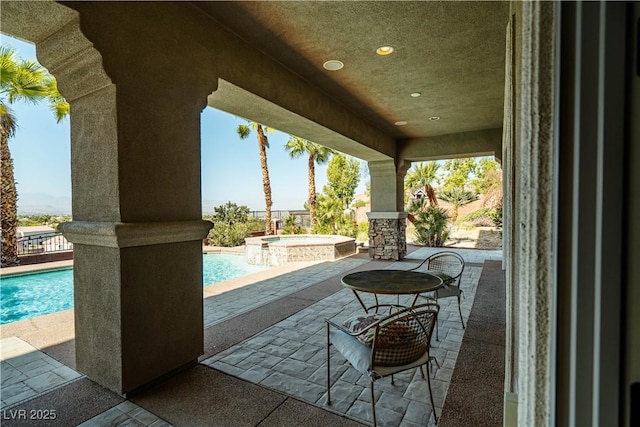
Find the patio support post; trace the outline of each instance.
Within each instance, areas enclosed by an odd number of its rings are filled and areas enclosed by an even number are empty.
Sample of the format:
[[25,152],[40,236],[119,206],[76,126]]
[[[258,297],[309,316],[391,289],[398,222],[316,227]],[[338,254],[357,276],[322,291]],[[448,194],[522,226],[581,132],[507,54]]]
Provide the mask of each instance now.
[[[554,243],[555,235],[554,200],[556,188],[553,182],[555,157],[554,148],[554,108],[559,107],[554,99],[555,49],[557,8],[555,4],[548,2],[513,2],[514,24],[511,70],[511,78],[516,80],[511,93],[506,93],[512,121],[508,129],[511,134],[510,157],[507,161],[508,174],[513,174],[508,182],[509,196],[505,201],[509,206],[509,241],[507,272],[507,303],[510,307],[507,322],[507,344],[506,365],[507,371],[505,401],[505,420],[510,423],[516,421],[518,426],[567,424],[556,420],[554,415],[553,396],[557,390],[553,362],[557,350],[554,346],[553,335],[557,326],[553,324],[556,250]],[[571,425],[585,425],[580,423],[567,423]]]
[[375,259],[392,260],[398,260],[404,257],[407,251],[406,244],[406,222],[407,214],[404,210],[404,178],[411,162],[403,162],[397,166],[395,160],[384,160],[382,161],[372,161],[368,162],[371,179],[371,210],[368,214],[369,224],[369,257]]
[[[61,92],[71,104],[71,158],[73,221],[60,226],[65,237],[74,244],[74,281],[76,368],[98,383],[122,395],[128,395],[160,377],[195,363],[203,351],[202,241],[212,224],[202,220],[200,185],[200,114],[206,103],[206,96],[214,90],[216,78],[207,67],[185,71],[184,63],[207,63],[196,47],[167,30],[174,24],[169,13],[159,13],[149,20],[149,7],[137,4],[117,5],[106,3],[70,4],[76,11],[57,5],[68,16],[63,26],[38,43],[38,55],[57,79]],[[183,6],[158,4],[159,8],[179,8]]]

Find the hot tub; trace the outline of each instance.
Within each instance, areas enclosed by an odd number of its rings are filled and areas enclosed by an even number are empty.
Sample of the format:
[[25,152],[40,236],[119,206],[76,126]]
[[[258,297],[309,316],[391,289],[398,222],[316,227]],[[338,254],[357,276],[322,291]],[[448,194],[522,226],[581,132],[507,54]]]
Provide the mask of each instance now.
[[289,235],[254,237],[245,239],[246,247],[246,259],[249,264],[275,266],[298,261],[330,261],[354,254],[356,250],[355,238],[336,235],[319,235],[305,234],[303,235]]

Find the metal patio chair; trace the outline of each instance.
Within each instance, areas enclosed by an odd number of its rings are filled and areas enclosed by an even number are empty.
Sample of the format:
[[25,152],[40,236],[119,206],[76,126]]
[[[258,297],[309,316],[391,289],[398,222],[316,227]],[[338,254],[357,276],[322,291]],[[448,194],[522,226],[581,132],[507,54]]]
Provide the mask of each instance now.
[[374,382],[389,375],[393,385],[393,374],[419,367],[423,378],[425,377],[422,365],[427,365],[427,380],[430,398],[436,423],[437,419],[430,381],[430,361],[438,361],[429,354],[431,338],[440,307],[432,302],[402,309],[384,317],[374,314],[365,314],[351,318],[340,325],[329,319],[325,319],[327,326],[327,404],[331,406],[331,391],[330,348],[332,344],[342,356],[359,372],[369,378],[370,384],[373,426],[376,426]]
[[[438,289],[432,292],[419,295],[422,297],[435,300],[436,304],[440,298],[457,297],[460,319],[464,330],[465,326],[461,310],[461,297],[463,292],[460,286],[461,277],[464,270],[465,264],[464,260],[459,254],[449,251],[440,251],[428,257],[419,265],[408,271],[424,271],[435,275],[439,277],[443,280],[443,285]],[[438,331],[436,328],[436,339],[438,339]]]

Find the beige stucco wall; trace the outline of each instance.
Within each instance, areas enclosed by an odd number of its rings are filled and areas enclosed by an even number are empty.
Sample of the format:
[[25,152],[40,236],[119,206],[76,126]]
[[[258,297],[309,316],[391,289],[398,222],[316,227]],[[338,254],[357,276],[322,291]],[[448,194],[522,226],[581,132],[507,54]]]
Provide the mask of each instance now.
[[[512,112],[515,122],[511,155],[512,164],[505,167],[513,173],[509,186],[512,190],[506,201],[510,203],[512,217],[509,221],[511,239],[508,251],[511,255],[511,261],[507,266],[508,292],[511,304],[511,322],[507,326],[511,339],[506,360],[510,375],[506,384],[517,396],[517,425],[552,425],[553,404],[552,323],[554,274],[553,259],[553,150],[553,103],[554,7],[552,3],[537,2],[511,3],[514,17],[515,52],[515,101]],[[507,393],[508,402],[514,396]]]
[[512,253],[515,248],[513,242],[515,231],[515,203],[516,195],[514,191],[515,168],[514,164],[516,112],[515,106],[516,70],[515,66],[516,26],[515,13],[511,17],[506,29],[506,46],[504,115],[502,157],[503,185],[503,267],[506,279],[506,297],[505,366],[505,395],[503,420],[505,426],[517,426],[517,359],[518,351],[517,330],[517,290],[513,277],[514,262]]
[[420,138],[408,139],[399,141],[398,146],[398,158],[400,163],[404,161],[419,161],[456,158],[461,157],[485,156],[492,155],[501,157],[502,153],[502,128],[493,128],[474,131]]

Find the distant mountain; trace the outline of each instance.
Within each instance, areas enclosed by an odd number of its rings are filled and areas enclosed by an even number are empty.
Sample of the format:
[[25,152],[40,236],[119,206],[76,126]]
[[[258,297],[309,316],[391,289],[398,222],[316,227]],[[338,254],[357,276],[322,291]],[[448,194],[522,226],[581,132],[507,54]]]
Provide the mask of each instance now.
[[[71,215],[71,197],[58,197],[40,193],[20,193],[18,201],[18,214],[23,215],[37,215],[41,214],[58,215]],[[229,200],[206,199],[202,201],[202,208],[203,214],[213,214],[216,207],[226,204]],[[244,204],[249,205],[250,210],[264,211],[264,207],[258,204],[258,208],[243,200],[233,201],[232,202],[242,206]],[[291,205],[299,205],[299,203],[291,203]],[[301,206],[295,209],[302,209]]]
[[71,197],[59,197],[38,193],[20,193],[18,198],[17,207],[19,215],[36,215],[40,214],[61,215],[71,215]]

